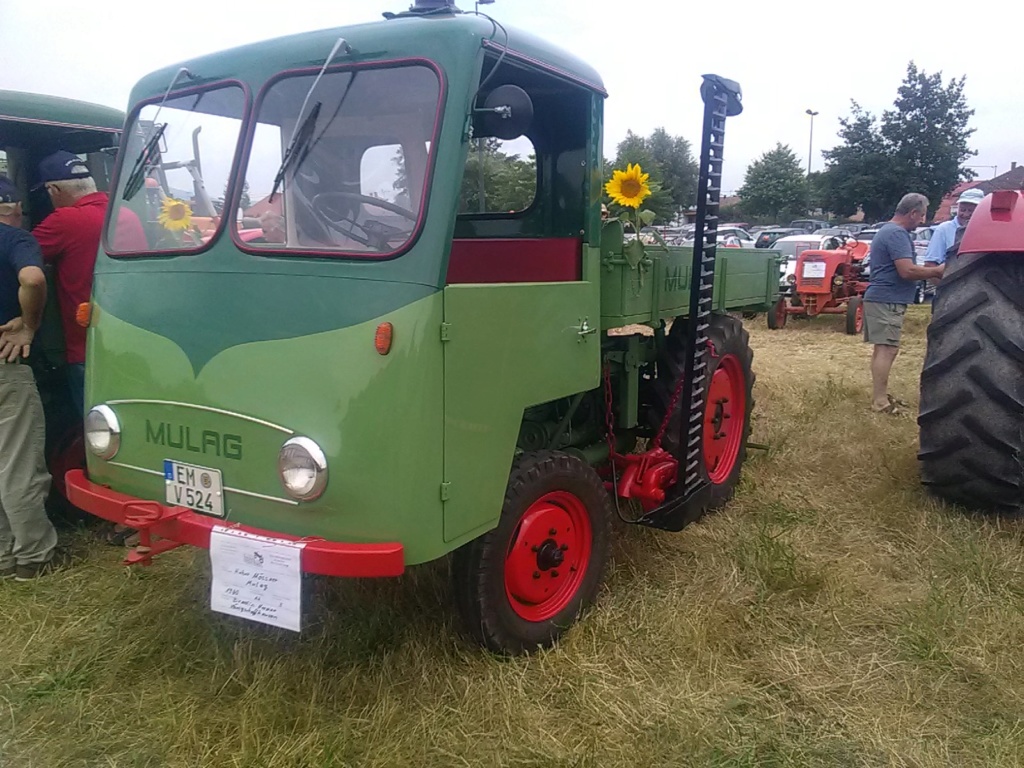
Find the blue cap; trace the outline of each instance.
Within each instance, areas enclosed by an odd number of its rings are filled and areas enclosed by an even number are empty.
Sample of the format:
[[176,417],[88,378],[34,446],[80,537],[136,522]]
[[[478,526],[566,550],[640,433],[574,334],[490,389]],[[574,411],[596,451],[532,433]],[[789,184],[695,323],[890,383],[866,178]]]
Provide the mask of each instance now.
[[34,188],[38,188],[49,182],[84,178],[91,177],[91,173],[86,163],[73,153],[61,150],[54,153],[44,158],[39,165],[39,175],[40,183]]
[[0,204],[16,203],[21,202],[21,195],[18,189],[6,176],[0,175]]

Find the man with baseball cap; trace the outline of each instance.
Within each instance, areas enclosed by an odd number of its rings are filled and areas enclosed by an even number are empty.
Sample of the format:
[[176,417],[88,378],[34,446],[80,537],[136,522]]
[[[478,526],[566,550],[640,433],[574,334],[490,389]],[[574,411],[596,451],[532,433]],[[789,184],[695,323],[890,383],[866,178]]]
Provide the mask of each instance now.
[[32,236],[20,228],[22,216],[21,199],[18,189],[4,176],[0,176],[0,578],[26,581],[54,570],[62,564],[54,557],[57,534],[46,514],[44,504],[49,491],[51,479],[46,467],[44,454],[45,426],[43,410],[32,369],[24,361],[29,357],[34,337],[41,323],[46,297],[46,282],[40,250]]
[[[108,201],[107,193],[98,192],[88,166],[75,154],[65,151],[58,151],[44,158],[39,165],[40,186],[45,187],[55,210],[33,230],[46,262],[55,266],[57,294],[64,334],[69,381],[73,403],[78,414],[84,413],[84,374],[86,331],[76,320],[78,306],[91,300],[92,279]],[[145,235],[141,223],[130,211],[123,209],[117,225],[118,238],[136,242],[145,248]],[[130,243],[118,242],[119,250],[135,250]]]
[[977,188],[972,188],[965,191],[959,196],[957,204],[957,215],[952,219],[937,226],[934,230],[924,258],[925,263],[944,264],[947,258],[954,256],[958,250],[960,241],[968,223],[974,211],[985,196],[984,192]]

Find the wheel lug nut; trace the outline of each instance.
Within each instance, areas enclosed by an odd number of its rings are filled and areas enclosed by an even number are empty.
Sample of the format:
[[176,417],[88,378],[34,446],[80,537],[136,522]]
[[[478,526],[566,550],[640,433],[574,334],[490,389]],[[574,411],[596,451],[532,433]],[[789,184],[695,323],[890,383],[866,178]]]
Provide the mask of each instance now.
[[557,529],[552,527],[549,531],[549,536],[553,536],[557,535]]
[[531,548],[531,551],[535,553],[539,552],[539,546],[535,545]]
[[558,576],[559,575],[557,570],[552,570],[551,573],[551,577],[553,578],[557,578]]
[[540,572],[539,571],[535,571],[533,574],[533,578],[535,579],[539,579],[541,576]]
[[568,550],[569,548],[567,544],[563,544],[560,546],[560,550],[563,551],[563,552]]

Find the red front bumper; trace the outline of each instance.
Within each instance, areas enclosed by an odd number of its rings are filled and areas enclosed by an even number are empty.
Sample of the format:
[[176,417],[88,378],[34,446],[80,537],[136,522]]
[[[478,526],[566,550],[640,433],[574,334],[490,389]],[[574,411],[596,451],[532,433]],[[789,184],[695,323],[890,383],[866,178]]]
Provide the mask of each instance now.
[[[404,570],[404,552],[401,543],[382,543],[370,544],[334,542],[293,536],[236,524],[202,515],[182,507],[173,507],[123,494],[89,481],[81,468],[68,471],[65,477],[68,499],[75,506],[95,516],[140,530],[143,535],[143,551],[127,559],[131,562],[147,563],[152,556],[182,543],[209,549],[211,529],[218,525],[242,530],[253,534],[305,543],[301,556],[301,570],[306,573],[343,577],[380,577],[401,575]],[[150,534],[160,538],[149,545]]]

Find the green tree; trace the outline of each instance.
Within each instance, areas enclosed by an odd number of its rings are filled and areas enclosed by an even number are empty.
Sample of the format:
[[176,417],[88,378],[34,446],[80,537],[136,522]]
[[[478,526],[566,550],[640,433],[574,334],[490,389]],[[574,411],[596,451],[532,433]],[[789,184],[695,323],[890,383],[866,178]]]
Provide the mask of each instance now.
[[899,185],[898,175],[893,166],[874,116],[862,109],[854,100],[850,117],[841,119],[839,135],[842,141],[840,145],[823,153],[826,163],[823,181],[823,193],[828,209],[843,216],[851,216],[862,210],[869,221],[879,220],[889,211],[888,202]]
[[531,154],[526,161],[516,155],[504,153],[500,139],[488,138],[472,145],[466,164],[460,194],[460,213],[521,211],[532,203],[536,195],[537,172],[535,157]]
[[807,210],[807,184],[800,162],[795,153],[789,146],[778,143],[775,148],[765,153],[747,168],[743,185],[738,192],[744,211],[757,216],[774,216],[777,221],[790,218]]
[[[606,162],[604,180],[608,181],[614,169],[625,169],[629,163],[639,164],[645,173],[651,175],[648,182],[653,194],[643,202],[643,208],[653,211],[660,223],[669,223],[695,203],[697,186],[697,164],[692,154],[690,143],[682,137],[672,136],[663,128],[658,128],[647,138],[627,130],[627,136],[618,144],[614,162]],[[614,216],[622,209],[614,205],[606,195],[605,200]]]
[[943,83],[941,72],[931,75],[920,69],[911,61],[892,108],[883,112],[880,122],[853,101],[851,116],[841,121],[840,146],[826,152],[825,196],[832,210],[850,216],[860,208],[869,220],[877,220],[890,216],[902,195],[913,190],[929,197],[931,214],[936,210],[943,196],[960,182],[975,176],[963,163],[975,154],[967,144],[974,130],[967,125],[975,112],[968,108],[964,91],[965,77]]

